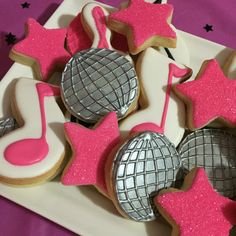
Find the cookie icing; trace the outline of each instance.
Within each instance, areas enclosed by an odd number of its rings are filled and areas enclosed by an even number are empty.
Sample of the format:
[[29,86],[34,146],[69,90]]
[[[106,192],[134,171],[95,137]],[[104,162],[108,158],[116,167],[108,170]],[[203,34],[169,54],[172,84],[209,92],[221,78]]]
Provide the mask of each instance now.
[[219,65],[215,59],[211,59],[204,62],[199,72],[194,81],[185,82],[185,83],[176,85],[175,88],[176,94],[187,104],[188,108],[188,124],[189,128],[193,130],[201,128],[205,126],[209,123],[217,119],[224,122],[226,126],[235,127],[236,125],[236,80],[231,80],[224,75]]
[[107,180],[110,181],[109,185],[113,191],[110,195],[115,195],[111,198],[116,200],[114,202],[120,212],[128,218],[138,221],[150,221],[156,219],[156,213],[152,203],[152,199],[160,189],[171,186],[175,180],[177,172],[180,167],[180,160],[176,149],[165,136],[157,133],[146,131],[135,135],[123,143],[121,147],[119,147],[115,155],[112,166],[111,175]]
[[114,111],[103,118],[96,128],[89,129],[77,124],[68,122],[64,126],[66,135],[72,147],[73,152],[73,156],[71,160],[66,167],[63,173],[61,181],[65,185],[94,185],[106,195],[107,195],[107,190],[105,182],[105,162],[108,155],[114,146],[119,140],[120,137],[117,118]]
[[[42,175],[52,170],[57,165],[62,162],[65,150],[65,145],[66,141],[64,136],[63,125],[65,119],[63,114],[55,101],[53,89],[58,91],[58,89],[47,84],[26,78],[19,78],[15,84],[14,98],[11,102],[16,109],[12,109],[16,117],[20,116],[24,123],[20,125],[20,128],[13,131],[0,139],[0,181],[3,182],[13,183],[19,179],[28,184],[32,184],[31,179]],[[45,124],[45,136],[48,146],[48,151],[43,159],[33,164],[25,163],[22,165],[11,163],[5,159],[5,149],[16,142],[22,142],[22,140],[32,139],[39,140],[43,133],[43,121]],[[43,103],[39,101],[40,97],[38,95],[37,86],[43,87],[45,93],[51,96],[45,96]],[[29,145],[25,145],[25,153],[32,151],[32,147]],[[58,166],[48,177],[47,178],[53,177],[58,170]],[[19,159],[24,158],[22,155]],[[19,110],[19,114],[15,113]],[[45,120],[41,118],[45,117]],[[39,150],[33,150],[36,152]]]
[[12,48],[12,53],[9,55],[12,59],[20,63],[23,62],[26,64],[32,65],[32,61],[30,64],[29,60],[33,60],[36,64],[38,79],[45,81],[49,79],[56,70],[63,70],[64,66],[69,59],[71,55],[65,50],[64,45],[66,34],[66,29],[47,29],[42,26],[35,20],[30,18],[27,22],[27,33],[26,38],[15,44]]
[[88,3],[83,7],[82,14],[83,21],[85,21],[85,28],[89,27],[89,31],[92,33],[93,37],[93,42],[91,47],[94,48],[107,48],[112,49],[112,47],[110,43],[111,37],[111,31],[107,28],[106,23],[106,18],[109,14],[109,12],[103,8],[98,4],[94,3]]
[[73,56],[67,64],[63,73],[61,82],[62,98],[67,109],[75,116],[79,119],[88,123],[95,123],[102,117],[109,112],[116,111],[119,120],[128,115],[135,107],[139,94],[139,85],[135,70],[132,64],[123,56],[113,50],[90,48],[92,49],[79,52]]
[[58,87],[53,87],[46,84],[38,83],[36,87],[39,103],[40,112],[41,120],[41,137],[34,139],[30,138],[22,139],[12,143],[8,146],[6,148],[4,152],[4,156],[6,160],[10,163],[14,165],[18,165],[22,166],[29,165],[42,161],[48,154],[49,148],[46,138],[46,134],[47,130],[46,125],[46,116],[44,106],[44,98],[50,96],[60,96],[60,91]]
[[[136,54],[149,46],[157,46],[172,47],[171,39],[175,44],[176,34],[170,26],[169,23],[172,15],[173,9],[172,5],[168,4],[154,4],[146,2],[143,0],[130,0],[127,8],[111,13],[108,18],[108,24],[111,29],[118,32],[125,34],[127,37],[130,52],[133,54]],[[162,40],[154,40],[154,37],[162,38]],[[143,48],[146,41],[148,45]]]
[[229,235],[229,231],[236,222],[236,204],[235,202],[216,193],[209,182],[207,177],[202,168],[195,168],[186,178],[182,190],[173,189],[162,190],[158,196],[154,200],[161,214],[167,219],[173,227],[172,235],[190,236],[197,235],[218,235],[222,236]]
[[175,81],[172,82],[173,78],[183,78],[191,75],[191,71],[185,67],[164,56],[154,49],[148,48],[143,52],[138,60],[137,65],[141,88],[140,100],[140,109],[136,112],[132,114],[120,123],[120,127],[121,133],[127,134],[132,129],[138,131],[142,131],[145,127],[139,125],[143,123],[152,123],[159,126],[159,132],[164,133],[167,137],[172,142],[177,146],[182,138],[185,130],[185,112],[184,105],[171,91],[171,86]]
[[4,118],[0,120],[0,137],[1,137],[14,130],[18,128],[18,125],[16,120],[12,117],[7,117],[9,118]]
[[236,166],[235,162],[236,146],[236,136],[230,133],[225,130],[217,129],[202,129],[191,133],[180,143],[178,150],[182,163],[184,173],[188,173],[192,169],[195,167],[201,167],[205,169],[205,172],[214,189],[226,197],[229,197],[233,199],[236,195]]
[[225,75],[229,78],[235,79],[236,77],[236,51],[233,51],[227,59],[223,66],[223,71]]

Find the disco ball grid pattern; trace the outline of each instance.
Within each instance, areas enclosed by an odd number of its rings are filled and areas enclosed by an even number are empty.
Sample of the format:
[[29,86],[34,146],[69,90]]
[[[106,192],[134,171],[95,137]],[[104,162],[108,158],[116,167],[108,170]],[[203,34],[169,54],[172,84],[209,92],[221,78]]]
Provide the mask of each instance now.
[[203,167],[209,179],[212,184],[214,189],[223,195],[227,197],[234,198],[236,195],[236,136],[231,134],[226,131],[218,129],[203,129],[194,132],[188,135],[185,139],[180,145],[178,150],[182,163],[184,171],[184,175],[193,168],[197,166],[198,167]]
[[62,96],[66,106],[73,115],[82,120],[89,123],[95,123],[106,114],[112,111],[116,111],[118,118],[122,118],[126,113],[138,95],[138,82],[135,70],[133,66],[125,57],[114,51],[107,49],[97,49],[93,48],[91,49],[82,51],[75,54],[67,64],[63,73],[61,85],[63,91]]
[[175,180],[178,170],[181,166],[178,154],[173,144],[163,135],[147,131],[132,138],[121,147],[117,153],[114,161],[113,172],[113,185],[115,189],[120,207],[129,217],[137,221],[146,221],[155,220],[157,213],[152,201],[152,199],[160,189],[171,186]]
[[4,119],[1,119],[0,122],[0,137],[1,137],[14,130],[19,127],[18,126],[18,125],[15,119],[11,117],[8,118]]

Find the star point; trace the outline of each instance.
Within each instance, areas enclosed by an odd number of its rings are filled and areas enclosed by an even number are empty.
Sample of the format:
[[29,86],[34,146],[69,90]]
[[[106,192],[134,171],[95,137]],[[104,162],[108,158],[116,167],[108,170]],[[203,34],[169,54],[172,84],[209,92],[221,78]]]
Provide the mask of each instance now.
[[189,236],[198,235],[206,236],[204,235],[228,235],[231,228],[236,222],[236,202],[233,201],[218,194],[212,187],[208,180],[207,176],[202,168],[195,168],[186,176],[183,189],[181,190],[174,189],[170,190],[163,190],[154,200],[162,215],[170,222],[173,227],[173,232],[179,232],[173,235]]
[[10,32],[11,33],[6,34],[5,37],[5,41],[6,41],[8,45],[15,44],[16,38],[16,36]]
[[154,4],[146,2],[143,0],[130,0],[127,8],[118,11],[110,14],[108,20],[108,26],[113,30],[126,35],[128,41],[129,49],[132,54],[136,54],[145,49],[147,46],[152,46],[175,47],[176,43],[176,34],[169,24],[171,20],[173,9],[172,5],[168,4]]
[[69,60],[70,56],[69,53],[65,50],[64,46],[66,34],[66,29],[47,29],[42,26],[34,19],[30,18],[27,22],[27,33],[25,38],[13,46],[10,56],[13,60],[30,65],[32,65],[32,61],[34,61],[33,69],[34,69],[39,80],[48,80],[53,73],[58,70],[63,70],[65,63]]
[[71,160],[65,170],[62,177],[62,183],[66,185],[94,185],[100,189],[103,193],[107,194],[107,190],[105,182],[105,163],[108,155],[111,150],[118,141],[120,136],[119,131],[117,118],[115,112],[111,112],[101,120],[94,129],[89,129],[74,123],[69,122],[64,125],[67,138],[72,147],[73,155]]
[[189,128],[193,130],[201,128],[205,126],[215,120],[219,120],[225,124],[230,127],[236,127],[236,80],[229,79],[225,76],[216,60],[212,59],[204,62],[195,80],[176,85],[174,88],[174,90],[179,97],[186,103],[189,120]]

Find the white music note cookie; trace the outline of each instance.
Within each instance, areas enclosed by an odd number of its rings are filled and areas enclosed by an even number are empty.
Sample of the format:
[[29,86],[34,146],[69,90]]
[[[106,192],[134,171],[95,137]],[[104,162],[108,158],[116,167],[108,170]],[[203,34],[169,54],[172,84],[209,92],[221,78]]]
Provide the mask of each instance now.
[[137,63],[137,71],[140,82],[141,89],[140,100],[140,110],[132,114],[120,123],[120,131],[125,135],[131,130],[136,131],[151,130],[163,133],[177,146],[181,140],[184,133],[185,121],[185,110],[184,105],[171,91],[171,85],[179,81],[175,78],[186,78],[190,76],[192,71],[184,66],[179,64],[158,52],[158,51],[152,48],[147,48],[139,57]]
[[40,183],[50,179],[56,175],[61,170],[65,152],[65,143],[66,143],[63,126],[65,119],[63,114],[55,100],[55,96],[59,96],[60,92],[59,88],[45,83],[26,78],[21,78],[15,81],[14,95],[11,101],[14,114],[20,127],[0,139],[0,182],[15,185],[30,185]]

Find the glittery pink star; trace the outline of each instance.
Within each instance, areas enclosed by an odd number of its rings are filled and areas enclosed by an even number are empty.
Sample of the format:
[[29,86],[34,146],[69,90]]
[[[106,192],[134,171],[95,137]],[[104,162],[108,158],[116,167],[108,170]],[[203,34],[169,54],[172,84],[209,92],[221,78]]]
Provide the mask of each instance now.
[[58,69],[61,70],[64,68],[65,64],[70,58],[69,53],[65,50],[64,46],[67,29],[47,29],[42,27],[36,20],[29,18],[26,25],[27,29],[27,33],[26,38],[19,42],[13,46],[11,55],[10,55],[12,59],[26,64],[31,65],[33,60],[35,64],[33,64],[37,78],[44,81],[48,80],[53,73]]
[[175,47],[176,41],[176,34],[170,26],[169,23],[171,20],[173,9],[172,5],[166,4],[154,4],[146,2],[143,0],[130,0],[128,7],[117,12],[111,13],[108,19],[108,24],[110,28],[127,36],[128,43],[131,54],[136,54],[142,50],[150,46],[154,46]]
[[208,180],[207,176],[202,168],[195,168],[186,176],[184,183],[183,191],[170,189],[161,191],[154,201],[161,214],[167,219],[173,227],[173,235],[190,236],[223,236],[228,235],[231,228],[236,222],[236,202],[222,196],[215,192]]
[[72,147],[73,155],[72,159],[66,167],[62,177],[62,183],[66,185],[95,185],[100,190],[107,195],[107,190],[105,182],[105,164],[107,157],[114,146],[118,142],[120,137],[117,118],[115,112],[111,112],[100,122],[96,128],[92,129],[88,129],[80,125],[73,123],[66,123],[64,125],[67,138]]
[[216,60],[212,59],[204,62],[200,71],[195,80],[176,85],[175,90],[176,94],[185,101],[188,107],[189,123],[189,128],[194,130],[201,128],[217,118],[224,121],[230,126],[236,126],[236,81],[226,78]]

